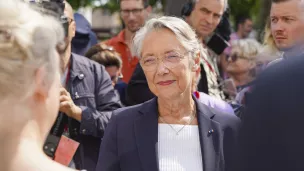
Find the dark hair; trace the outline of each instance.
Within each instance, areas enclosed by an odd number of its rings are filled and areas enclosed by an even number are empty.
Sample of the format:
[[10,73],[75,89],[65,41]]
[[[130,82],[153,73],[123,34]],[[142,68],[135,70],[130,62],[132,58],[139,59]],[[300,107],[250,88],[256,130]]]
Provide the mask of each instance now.
[[[138,1],[142,1],[142,2],[144,6],[144,8],[146,8],[150,5],[149,0],[136,0]],[[119,3],[119,5],[121,1],[125,1],[123,0],[117,0]]]
[[247,15],[239,15],[241,16],[237,16],[235,20],[235,27],[236,31],[238,31],[238,27],[240,24],[244,24],[246,21],[247,20],[251,20],[251,17]]
[[122,67],[122,63],[120,55],[111,47],[104,44],[97,44],[89,49],[85,56],[92,60],[97,62],[100,64],[106,66],[104,67],[117,66],[115,67],[120,68]]

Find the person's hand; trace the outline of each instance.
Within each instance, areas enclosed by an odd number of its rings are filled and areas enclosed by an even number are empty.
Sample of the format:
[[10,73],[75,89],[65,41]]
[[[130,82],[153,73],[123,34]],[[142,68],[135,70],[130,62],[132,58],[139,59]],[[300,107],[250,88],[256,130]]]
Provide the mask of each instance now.
[[64,113],[70,117],[75,119],[79,121],[81,121],[81,116],[82,112],[81,108],[75,105],[71,97],[69,92],[64,88],[62,87],[60,90],[60,106],[59,111]]

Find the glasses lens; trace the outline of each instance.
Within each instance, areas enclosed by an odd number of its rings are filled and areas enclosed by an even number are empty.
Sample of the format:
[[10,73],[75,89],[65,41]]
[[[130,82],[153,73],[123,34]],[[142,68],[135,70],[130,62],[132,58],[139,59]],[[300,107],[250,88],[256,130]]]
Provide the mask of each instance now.
[[234,62],[236,61],[238,57],[236,56],[238,55],[235,54],[231,55],[231,61]]
[[166,67],[170,68],[170,69],[174,68],[178,65],[182,58],[182,56],[180,54],[176,53],[169,53],[171,54],[167,54],[164,58],[163,61]]
[[[175,68],[184,57],[184,56],[177,53],[172,52],[167,54],[162,58],[160,62],[163,62],[164,66],[169,69]],[[158,58],[154,56],[150,56],[142,58],[141,63],[141,67],[142,65],[143,70],[148,71],[153,71],[157,68],[158,64]]]
[[148,56],[146,57],[145,57],[141,59],[141,65],[143,69],[144,70],[148,71],[152,71],[155,70],[155,69],[157,65],[157,58],[154,56]]

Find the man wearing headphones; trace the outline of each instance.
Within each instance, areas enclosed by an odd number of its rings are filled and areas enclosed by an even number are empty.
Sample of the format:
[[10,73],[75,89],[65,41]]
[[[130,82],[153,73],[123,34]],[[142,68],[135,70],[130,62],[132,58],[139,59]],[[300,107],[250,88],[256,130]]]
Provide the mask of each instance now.
[[[201,60],[201,78],[198,85],[198,90],[205,93],[217,98],[224,99],[224,95],[221,89],[219,88],[218,79],[220,77],[217,62],[218,55],[219,55],[223,52],[224,48],[228,46],[227,40],[224,39],[220,34],[216,34],[215,31],[223,18],[222,17],[228,7],[228,0],[191,0],[185,4],[182,10],[182,14],[186,22],[191,25],[196,32],[199,38],[202,42],[203,48],[208,51],[207,55],[203,56]],[[228,21],[226,17],[225,19]]]

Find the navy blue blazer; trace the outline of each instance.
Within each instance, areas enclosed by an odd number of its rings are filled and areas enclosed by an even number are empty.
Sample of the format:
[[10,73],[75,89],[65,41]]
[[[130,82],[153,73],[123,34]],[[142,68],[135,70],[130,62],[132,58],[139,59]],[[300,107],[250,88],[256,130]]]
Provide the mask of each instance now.
[[[142,104],[116,110],[113,114],[111,119],[106,129],[104,137],[101,144],[98,162],[96,169],[96,171],[158,171],[158,163],[157,146],[158,138],[158,111],[157,98],[153,98],[153,99]],[[199,132],[204,171],[230,171],[235,160],[234,153],[236,146],[236,142],[240,121],[236,116],[222,113],[200,103],[194,98],[197,108],[197,112]]]

